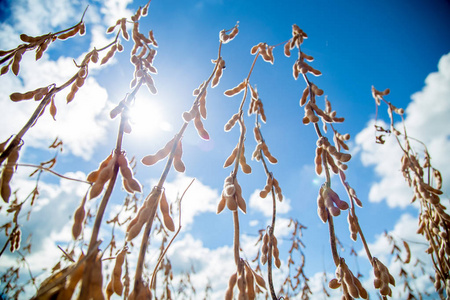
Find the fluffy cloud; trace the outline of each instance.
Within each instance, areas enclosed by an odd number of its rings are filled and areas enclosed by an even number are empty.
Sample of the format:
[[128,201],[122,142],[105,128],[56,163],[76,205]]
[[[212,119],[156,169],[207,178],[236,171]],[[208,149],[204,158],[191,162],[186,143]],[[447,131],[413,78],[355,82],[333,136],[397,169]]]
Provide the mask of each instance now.
[[[371,254],[387,266],[391,274],[396,280],[396,286],[392,287],[393,293],[393,299],[406,299],[406,295],[404,289],[404,281],[400,280],[399,274],[402,268],[409,274],[415,277],[408,277],[408,283],[416,296],[418,292],[423,293],[429,293],[434,300],[438,297],[434,291],[433,285],[430,281],[429,275],[433,275],[434,273],[429,255],[425,253],[427,246],[427,242],[423,237],[416,234],[417,222],[416,218],[408,214],[403,214],[394,227],[388,234],[394,238],[401,251],[400,255],[403,260],[407,256],[402,241],[407,241],[411,251],[411,261],[408,265],[403,264],[390,253],[394,245],[383,234],[377,235],[373,243],[369,243]],[[314,296],[318,298],[324,295],[323,287],[325,286],[330,299],[340,300],[343,292],[339,289],[333,290],[328,287],[328,282],[336,276],[332,273],[328,273],[318,272],[310,277],[309,285]],[[378,298],[378,291],[373,287],[374,276],[373,271],[370,267],[361,273],[369,275],[361,278],[362,284],[368,292],[371,298]],[[358,257],[366,257],[365,250],[361,249],[358,253]],[[417,260],[421,260],[423,270],[415,264]]]
[[40,1],[36,0],[21,0],[19,1],[10,1],[14,25],[17,31],[23,32],[29,35],[40,35],[53,30],[59,27],[63,27],[80,18],[81,14],[75,15],[78,9],[75,9],[76,1],[60,1],[56,2],[49,0]]
[[100,11],[104,16],[104,20],[105,24],[109,24],[108,26],[114,25],[117,20],[122,18],[125,17],[129,17],[135,12],[128,9],[127,10],[127,6],[131,3],[132,3],[132,0],[124,0],[126,1],[118,0],[106,0],[108,1],[104,1],[103,6]]
[[[109,109],[112,105],[107,102],[107,94],[105,89],[99,85],[95,76],[98,66],[91,63],[91,74],[77,94],[74,101],[68,105],[65,104],[65,95],[69,92],[70,87],[56,96],[55,101],[58,110],[56,123],[52,120],[47,111],[26,135],[25,139],[27,146],[40,148],[45,147],[57,136],[65,143],[65,149],[69,152],[85,159],[89,159],[96,147],[103,142],[107,132],[107,126],[112,124],[107,122]],[[78,72],[72,58],[61,56],[55,60],[46,54],[38,61],[34,61],[34,52],[24,54],[21,62],[19,76],[15,77],[11,72],[2,76],[2,85],[0,89],[0,96],[4,99],[3,110],[9,112],[0,119],[0,137],[2,141],[18,131],[26,122],[38,104],[33,101],[25,101],[21,103],[13,103],[7,100],[12,92],[25,92],[52,84],[61,85]],[[3,49],[15,48],[21,42],[18,37],[22,32],[31,35],[40,35],[47,32],[54,32],[73,25],[78,21],[85,7],[77,1],[62,1],[55,3],[51,1],[19,0],[10,3],[12,14],[3,22],[0,32],[0,43]],[[108,41],[105,32],[105,28],[115,23],[116,19],[131,15],[131,11],[126,8],[131,1],[117,1],[112,0],[104,2],[102,6],[95,4],[90,5],[84,20],[92,30],[90,35],[82,40],[86,45],[86,51],[95,47],[104,46]],[[56,45],[51,45],[50,48],[57,48],[72,42],[55,41]],[[74,59],[79,63],[86,53],[78,53],[79,57]]]
[[[396,240],[396,244],[402,249],[403,248],[402,241],[407,241],[411,251],[411,262],[406,265],[401,262],[391,255],[391,250],[393,246],[384,235],[379,235],[374,242],[369,245],[373,256],[378,258],[382,262],[389,268],[390,272],[396,279],[396,285],[393,289],[393,298],[401,298],[401,295],[405,296],[403,288],[405,283],[400,280],[399,274],[402,268],[410,274],[414,274],[414,277],[408,279],[408,283],[413,289],[415,293],[420,292],[434,293],[434,288],[428,276],[434,274],[431,259],[429,255],[425,253],[428,244],[424,237],[416,234],[417,222],[416,218],[408,214],[403,214],[393,229],[387,233]],[[376,292],[373,287],[374,274],[371,271],[370,276],[363,284],[375,296]],[[421,260],[424,273],[415,264],[417,260]],[[404,248],[400,257],[404,259],[406,255]],[[362,249],[360,255],[364,255]]]
[[[85,84],[78,92],[72,103],[66,104],[65,96],[68,92],[64,91],[58,94],[54,100],[57,108],[56,123],[47,110],[27,133],[24,138],[26,145],[39,148],[47,148],[57,136],[64,142],[66,151],[88,160],[97,146],[104,141],[107,126],[112,124],[108,120],[108,106],[106,90],[100,86],[94,79],[88,77]],[[20,80],[24,82],[23,86],[11,73],[1,79],[9,81],[12,85],[3,85],[0,89],[0,95],[5,98],[3,110],[10,112],[0,119],[0,136],[4,139],[15,133],[26,123],[38,104],[32,100],[15,103],[8,99],[11,92],[25,92],[54,83],[60,85],[66,81],[78,71],[71,59],[62,57],[55,61],[49,61],[46,56],[40,61],[36,63],[30,55],[25,55],[21,67]]]
[[172,267],[178,274],[183,271],[189,271],[192,266],[195,271],[190,277],[194,286],[198,288],[206,287],[207,284],[210,283],[213,291],[212,299],[222,299],[228,284],[228,279],[236,270],[233,257],[233,250],[231,246],[226,246],[215,249],[205,248],[200,240],[195,240],[191,235],[187,234],[183,239],[175,242],[168,252],[168,257],[171,261]]
[[[432,73],[425,80],[426,84],[422,90],[412,95],[412,101],[406,109],[406,116],[405,123],[409,136],[420,140],[425,143],[432,158],[432,164],[440,170],[445,181],[450,175],[450,170],[448,156],[446,149],[450,149],[450,128],[448,124],[448,116],[450,112],[450,69],[450,53],[440,59],[438,66],[438,72]],[[386,138],[386,143],[382,145],[375,143],[373,120],[356,137],[356,143],[360,149],[361,160],[365,166],[373,166],[376,174],[380,179],[372,186],[368,199],[373,202],[378,202],[385,200],[390,207],[405,207],[411,202],[412,192],[405,182],[400,171],[400,159],[402,155],[401,149],[393,136]],[[423,146],[413,141],[413,145],[418,153],[423,153]],[[448,184],[443,183],[444,192],[448,192]],[[385,123],[379,122],[385,128],[390,128]],[[400,129],[401,124],[397,124]]]
[[[218,191],[203,184],[199,181],[195,180],[186,192],[184,197],[181,202],[182,208],[182,226],[189,228],[189,225],[193,223],[194,217],[202,213],[209,212],[215,212],[217,203],[219,196]],[[173,203],[176,208],[176,200],[179,199],[194,178],[189,177],[183,174],[177,174],[176,178],[171,182],[166,182],[164,186],[166,194],[169,204]],[[174,220],[176,225],[178,220]]]
[[[45,278],[43,270],[48,270],[58,262],[63,253],[56,247],[60,244],[63,248],[72,238],[71,230],[72,224],[72,216],[75,209],[79,204],[87,189],[87,185],[77,182],[61,179],[54,183],[50,184],[41,180],[38,186],[39,196],[35,201],[34,205],[30,207],[30,201],[25,201],[21,209],[18,220],[20,227],[22,238],[21,247],[27,246],[28,238],[31,243],[31,254],[26,255],[26,261],[29,265],[21,267],[21,280],[29,280],[28,267],[33,276],[37,276],[38,283]],[[30,179],[28,176],[31,171],[23,167],[19,167],[12,182],[12,189],[16,191],[17,198],[19,203],[27,198],[35,186],[36,182],[34,181],[36,176]],[[7,268],[16,265],[17,252],[12,254],[7,250],[2,256],[0,263],[0,272],[4,273]],[[85,178],[85,174],[79,172],[62,174],[68,177],[78,179]],[[12,219],[12,215],[1,210],[2,225]],[[35,292],[31,285],[26,288],[26,297],[31,297]],[[5,244],[7,238],[2,234],[0,237],[0,244]],[[41,178],[47,178],[44,173]]]

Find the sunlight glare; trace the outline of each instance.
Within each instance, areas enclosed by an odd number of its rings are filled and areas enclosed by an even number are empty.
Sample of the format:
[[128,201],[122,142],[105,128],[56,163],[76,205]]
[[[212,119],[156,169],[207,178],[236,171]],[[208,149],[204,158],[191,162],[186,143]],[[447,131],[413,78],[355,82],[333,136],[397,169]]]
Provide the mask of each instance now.
[[135,103],[130,111],[130,121],[132,129],[132,134],[139,137],[145,137],[154,136],[158,135],[161,131],[165,132],[169,132],[173,130],[172,125],[166,121],[165,114],[163,107],[159,103],[159,101],[155,101],[147,99],[141,98],[137,98]]

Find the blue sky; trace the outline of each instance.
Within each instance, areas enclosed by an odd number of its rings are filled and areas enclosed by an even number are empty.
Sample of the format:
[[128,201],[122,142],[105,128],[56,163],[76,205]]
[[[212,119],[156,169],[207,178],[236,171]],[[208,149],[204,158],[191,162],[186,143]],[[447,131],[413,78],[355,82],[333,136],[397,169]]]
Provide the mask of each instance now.
[[[154,79],[159,94],[152,96],[144,89],[137,95],[134,131],[125,137],[124,148],[139,159],[148,154],[153,154],[170,140],[182,125],[181,115],[193,103],[192,91],[210,75],[217,54],[219,31],[233,27],[238,21],[240,31],[235,40],[223,46],[221,53],[227,65],[219,86],[208,90],[207,104],[208,116],[204,123],[211,137],[210,141],[201,141],[191,124],[183,137],[185,173],[179,174],[172,170],[165,185],[170,202],[185,189],[191,178],[197,179],[184,200],[183,230],[169,253],[176,271],[195,264],[198,274],[193,278],[202,290],[206,278],[233,271],[227,266],[215,271],[201,260],[206,254],[213,263],[227,261],[232,268],[232,216],[228,210],[216,216],[215,211],[224,180],[231,170],[221,166],[238,142],[238,128],[224,133],[223,126],[238,109],[241,97],[224,97],[224,91],[235,86],[246,77],[253,60],[249,49],[260,42],[276,45],[290,39],[292,24],[296,24],[309,35],[301,50],[315,58],[311,65],[322,72],[321,77],[310,77],[325,93],[340,117],[346,117],[345,122],[337,126],[339,132],[351,134],[350,146],[353,156],[346,175],[364,205],[357,213],[366,238],[381,258],[395,270],[396,266],[387,255],[387,245],[380,236],[386,230],[411,241],[422,241],[414,235],[418,210],[408,204],[411,195],[400,173],[400,157],[394,143],[376,145],[371,121],[376,113],[370,88],[391,89],[388,100],[406,109],[408,133],[427,143],[434,163],[444,176],[444,191],[448,196],[449,161],[445,151],[450,147],[448,117],[450,110],[450,42],[448,38],[450,5],[448,1],[343,1],[169,1],[154,0],[140,26],[143,32],[153,30],[159,45],[154,65],[159,70]],[[316,137],[313,128],[302,124],[303,111],[298,102],[305,85],[303,80],[294,80],[291,73],[296,54],[289,58],[284,56],[282,47],[276,47],[274,65],[258,60],[250,80],[252,85],[256,84],[267,116],[267,123],[261,127],[271,153],[280,161],[269,167],[282,186],[285,200],[280,208],[279,235],[286,237],[286,219],[293,217],[309,228],[304,233],[306,271],[314,289],[320,290],[321,272],[335,273],[328,242],[327,226],[321,222],[316,213],[317,192],[324,179],[314,174],[314,148]],[[24,92],[54,82],[61,84],[76,72],[71,58],[78,59],[95,46],[100,47],[112,38],[103,32],[118,19],[130,15],[144,2],[116,1],[39,1],[6,1],[8,8],[1,13],[0,48],[5,51],[20,43],[19,34],[38,35],[68,27],[78,21],[86,5],[90,4],[86,17],[87,33],[85,37],[75,37],[65,42],[54,42],[39,63],[34,62],[31,54],[25,55],[19,77],[8,74],[0,78],[1,111],[8,114],[0,120],[0,142],[17,131],[37,104],[32,102],[10,103],[8,95],[14,92]],[[26,137],[21,162],[37,164],[51,156],[46,149],[57,135],[65,142],[65,151],[58,157],[57,172],[82,178],[96,168],[114,146],[118,123],[108,119],[109,110],[128,93],[134,67],[129,62],[130,44],[123,41],[125,48],[108,66],[92,68],[89,81],[71,104],[65,105],[65,94],[56,98],[58,110],[56,123],[46,114]],[[43,263],[36,263],[35,272],[45,264],[49,267],[57,261],[59,254],[55,244],[70,243],[71,217],[87,187],[61,181],[53,176],[44,175],[42,198],[30,221],[23,224],[24,232],[39,228],[32,241],[37,252],[29,260],[36,259],[43,250],[52,253]],[[251,246],[257,232],[268,224],[267,206],[254,195],[265,186],[265,174],[259,162],[249,160],[255,144],[249,129],[246,143],[246,156],[254,171],[250,175],[238,174],[249,209],[247,215],[240,215],[245,255],[251,258],[255,253]],[[356,273],[359,267],[367,286],[371,288],[368,264],[364,255],[359,255],[356,265],[348,253],[352,246],[359,253],[363,245],[350,242],[345,214],[336,220],[337,234],[346,249],[342,254]],[[144,196],[158,178],[165,163],[161,162],[151,168],[138,164],[136,176],[144,186]],[[34,185],[27,177],[28,169],[20,168],[14,183],[25,196]],[[222,298],[227,282],[213,282],[214,297]],[[118,187],[110,207],[113,212],[125,196]],[[431,284],[419,278],[417,287],[430,290]],[[5,268],[13,257],[0,258],[0,268]],[[339,194],[343,193],[337,176],[332,182]],[[254,117],[245,119],[248,129],[253,128]],[[289,246],[287,241],[280,246],[283,253]],[[416,255],[422,255],[423,250],[418,243]],[[383,106],[380,116],[386,120]],[[2,219],[9,219],[2,210]]]

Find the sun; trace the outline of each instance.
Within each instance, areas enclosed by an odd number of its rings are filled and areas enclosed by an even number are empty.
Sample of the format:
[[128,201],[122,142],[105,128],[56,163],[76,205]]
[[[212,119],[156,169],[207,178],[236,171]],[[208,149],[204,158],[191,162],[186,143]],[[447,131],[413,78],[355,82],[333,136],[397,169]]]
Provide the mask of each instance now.
[[136,97],[135,103],[131,108],[129,114],[132,131],[132,135],[138,138],[147,137],[153,137],[157,136],[160,132],[169,132],[173,130],[172,125],[166,121],[164,109],[158,100],[153,99],[149,99],[144,97]]

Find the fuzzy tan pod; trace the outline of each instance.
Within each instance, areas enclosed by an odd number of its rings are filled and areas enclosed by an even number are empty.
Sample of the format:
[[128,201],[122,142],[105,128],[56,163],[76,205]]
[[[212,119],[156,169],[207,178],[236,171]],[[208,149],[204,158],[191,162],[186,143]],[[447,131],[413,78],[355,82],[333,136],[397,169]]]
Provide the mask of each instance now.
[[80,205],[77,209],[74,214],[74,223],[72,228],[72,232],[73,238],[76,240],[78,238],[82,231],[84,219],[86,214],[84,204],[85,206],[86,197],[84,197],[81,204]]
[[149,166],[154,164],[168,156],[175,142],[175,137],[174,137],[161,149],[155,154],[153,155],[148,155],[143,157],[141,161],[143,164]]
[[19,147],[15,147],[9,155],[6,161],[6,163],[1,173],[0,178],[0,193],[2,198],[4,202],[8,203],[11,195],[11,191],[10,182],[14,173],[16,169],[16,165],[19,158],[19,153],[20,149]]
[[141,193],[142,189],[140,184],[134,177],[133,172],[126,157],[125,157],[124,153],[121,153],[117,158],[117,162],[119,166],[120,172],[122,176],[124,189],[128,192],[132,194],[136,192]]
[[172,218],[170,214],[170,209],[165,193],[165,191],[163,191],[161,196],[160,198],[159,205],[161,213],[163,217],[163,221],[164,225],[169,231],[174,232],[175,230],[175,226]]

